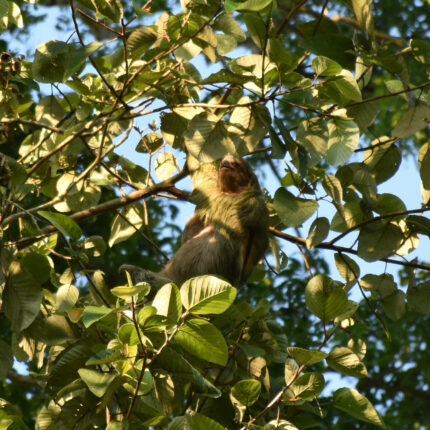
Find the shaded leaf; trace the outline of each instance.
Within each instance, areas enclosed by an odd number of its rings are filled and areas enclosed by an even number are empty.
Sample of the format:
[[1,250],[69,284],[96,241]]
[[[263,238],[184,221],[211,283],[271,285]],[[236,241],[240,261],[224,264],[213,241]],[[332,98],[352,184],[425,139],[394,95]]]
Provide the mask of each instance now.
[[334,369],[343,374],[351,376],[359,377],[363,377],[367,376],[367,369],[361,361],[357,354],[354,353],[351,349],[344,347],[336,347],[332,349],[329,355],[326,359],[328,366]]
[[308,365],[317,363],[321,361],[326,358],[328,354],[322,351],[314,350],[310,350],[298,347],[288,347],[287,350],[288,352],[294,359],[299,365]]
[[305,400],[314,400],[320,394],[324,387],[325,383],[324,377],[321,373],[317,372],[309,372],[301,375],[295,380],[291,387],[292,391],[294,392],[295,396],[299,397]]
[[232,387],[231,392],[235,399],[239,401],[242,404],[246,406],[250,406],[257,401],[260,394],[261,388],[261,384],[258,380],[252,379],[245,379],[247,380],[242,380],[238,382]]
[[82,234],[82,231],[77,223],[66,215],[52,212],[44,211],[38,211],[38,214],[46,219],[59,231],[66,236],[70,237],[71,239],[76,240],[80,238]]

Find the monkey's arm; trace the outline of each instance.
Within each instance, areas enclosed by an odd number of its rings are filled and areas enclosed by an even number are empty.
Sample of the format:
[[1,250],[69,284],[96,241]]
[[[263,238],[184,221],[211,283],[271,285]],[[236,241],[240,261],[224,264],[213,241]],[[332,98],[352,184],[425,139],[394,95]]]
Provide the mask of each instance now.
[[119,269],[120,273],[129,272],[132,279],[133,283],[146,282],[157,289],[162,286],[166,284],[171,282],[171,279],[165,276],[161,273],[155,273],[151,271],[143,269],[134,265],[122,264]]

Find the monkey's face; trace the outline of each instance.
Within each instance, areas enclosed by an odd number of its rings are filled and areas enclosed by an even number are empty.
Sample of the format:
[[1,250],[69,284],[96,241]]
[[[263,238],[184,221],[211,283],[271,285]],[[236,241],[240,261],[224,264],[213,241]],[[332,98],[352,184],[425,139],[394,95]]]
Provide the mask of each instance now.
[[228,154],[221,161],[218,172],[218,185],[221,191],[226,193],[235,194],[241,193],[244,189],[250,185],[252,176],[251,170],[248,164],[243,160]]

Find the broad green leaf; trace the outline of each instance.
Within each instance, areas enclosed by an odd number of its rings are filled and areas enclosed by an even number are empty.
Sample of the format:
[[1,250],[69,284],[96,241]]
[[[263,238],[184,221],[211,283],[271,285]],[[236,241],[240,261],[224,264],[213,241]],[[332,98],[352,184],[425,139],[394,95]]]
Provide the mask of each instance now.
[[127,49],[131,51],[136,51],[143,52],[156,41],[157,37],[157,33],[152,26],[141,26],[132,31],[130,35],[127,39]]
[[66,76],[66,74],[70,56],[70,47],[67,43],[59,41],[49,41],[41,44],[37,47],[32,67],[32,71],[34,79],[40,82],[47,83],[63,82]]
[[406,211],[406,207],[402,200],[395,195],[386,193],[382,194],[377,194],[377,205],[376,212],[382,215],[387,214],[391,214],[397,212],[402,212]]
[[266,424],[265,423],[264,429],[267,430],[298,430],[300,429],[290,422],[285,420],[280,419],[282,420],[274,419],[276,420],[272,420]]
[[107,349],[103,349],[87,360],[85,363],[86,366],[93,366],[98,365],[109,364],[117,361],[122,358],[123,358],[123,354],[121,350]]
[[132,346],[138,345],[140,342],[139,336],[136,330],[134,323],[128,323],[121,325],[121,326],[118,331],[118,338],[123,345]]
[[423,216],[413,215],[409,215],[406,219],[406,223],[410,231],[414,233],[420,233],[430,237],[430,219],[427,218]]
[[296,362],[300,365],[308,365],[317,363],[321,361],[326,358],[328,354],[322,351],[314,350],[310,350],[298,347],[288,347],[287,350],[290,356],[292,356]]
[[212,324],[204,320],[193,319],[187,321],[179,330],[175,337],[176,342],[187,352],[200,358],[207,361],[224,366],[226,365],[228,357],[228,349],[223,336]]
[[[147,150],[154,152],[161,147],[163,143],[163,139],[158,133],[154,132],[150,132],[142,137],[141,141],[137,144],[136,149],[137,152],[146,153],[149,151]],[[173,146],[173,141],[169,141],[168,143]],[[169,117],[165,115],[164,119]],[[164,123],[165,126],[165,120]]]
[[409,287],[407,293],[407,298],[408,306],[412,311],[428,315],[430,314],[430,280],[412,287]]
[[380,415],[369,401],[369,400],[354,389],[350,388],[340,388],[333,393],[333,401],[335,407],[362,421],[370,423],[385,429],[385,425]]
[[274,206],[279,217],[281,218],[282,222],[288,226],[295,227],[301,226],[319,207],[318,203],[314,200],[298,198],[284,188],[279,188],[276,192],[274,198]]
[[50,261],[46,256],[41,254],[37,252],[29,252],[21,259],[21,263],[24,269],[31,274],[38,283],[42,284],[49,280],[52,268]]
[[[430,147],[429,143],[425,143],[420,149],[419,152],[418,159],[421,179],[423,187],[428,190],[430,189]],[[430,107],[429,109],[429,113],[428,117],[430,118]]]
[[243,18],[246,25],[248,31],[252,39],[257,46],[261,49],[265,46],[266,32],[266,27],[261,17],[255,14],[251,14],[247,13],[249,14],[244,14]]
[[142,282],[135,285],[130,286],[128,285],[115,287],[110,290],[112,294],[118,297],[127,301],[131,301],[132,297],[142,296],[142,297],[146,296],[149,292],[151,287],[149,283]]
[[406,309],[406,294],[400,290],[396,290],[393,294],[383,297],[381,301],[382,307],[385,314],[391,319],[395,321],[399,320],[404,316]]
[[202,315],[207,314],[221,314],[231,306],[236,296],[236,289],[226,282],[214,276],[203,276],[190,279],[183,284],[180,291],[183,305],[189,312]]
[[353,101],[358,102],[362,100],[361,90],[351,72],[347,70],[343,70],[340,74],[331,78],[325,84],[318,87],[318,92],[320,97],[339,104],[344,104]]
[[86,238],[84,242],[83,243],[83,249],[85,249],[86,254],[92,257],[98,257],[102,255],[106,250],[106,244],[102,236],[91,236],[87,238]]
[[156,308],[158,315],[162,315],[167,317],[171,321],[177,323],[182,313],[181,295],[178,287],[174,284],[170,283],[165,285],[157,291],[156,295],[151,305]]
[[232,15],[228,13],[223,13],[218,15],[213,25],[214,30],[219,30],[223,32],[227,35],[233,36],[238,42],[243,42],[246,40],[246,36],[238,22],[234,19]]
[[247,0],[243,1],[225,0],[225,10],[228,12],[233,12],[234,10],[258,12],[262,10],[273,2],[273,0]]
[[109,247],[126,240],[136,232],[144,223],[145,215],[143,207],[140,202],[136,202],[127,206],[127,207],[121,209],[120,214],[123,216],[117,215],[114,219],[111,226],[111,231],[109,241]]
[[2,18],[8,15],[9,9],[10,8],[8,0],[1,0],[0,3],[0,18]]
[[376,101],[367,101],[367,102],[356,105],[349,106],[347,109],[347,116],[353,119],[360,129],[360,133],[363,133],[373,124],[377,117],[379,110],[379,103]]
[[293,53],[287,50],[281,40],[276,38],[270,38],[267,44],[267,48],[270,59],[275,63],[279,65],[284,73],[293,70],[297,67],[298,63],[298,57]]
[[66,215],[52,212],[44,211],[38,211],[38,214],[46,219],[59,231],[66,236],[70,237],[71,239],[76,240],[80,238],[82,234],[82,231],[77,223]]
[[317,246],[326,238],[328,234],[330,229],[330,225],[328,219],[324,217],[319,217],[314,220],[311,225],[309,229],[308,236],[306,240],[306,245],[309,249]]
[[360,269],[357,263],[353,259],[346,255],[337,253],[334,256],[335,260],[335,264],[338,271],[342,278],[347,282],[346,287],[348,291],[355,283],[356,283],[360,276]]
[[346,294],[342,287],[337,284],[328,277],[324,275],[315,275],[308,283],[305,290],[305,300],[306,304],[313,314],[322,320],[330,320],[343,313],[347,309],[348,302]]
[[153,380],[153,376],[148,368],[145,369],[142,377],[140,377],[143,363],[143,360],[139,360],[139,362],[129,369],[126,374],[129,378],[123,386],[132,395],[136,392],[137,382],[139,378],[140,384],[137,393],[138,396],[142,396],[147,394],[153,389],[154,385]]
[[61,312],[63,312],[73,308],[79,298],[79,291],[74,285],[70,284],[66,284],[59,287],[56,294],[55,298],[55,302],[57,309]]
[[217,51],[220,56],[224,56],[235,49],[237,47],[237,43],[236,39],[232,36],[230,35],[216,34],[217,41],[217,45],[216,47]]
[[323,188],[332,199],[334,204],[337,206],[342,205],[343,197],[343,190],[342,185],[338,178],[330,174],[328,174],[323,176],[322,182]]
[[320,394],[324,387],[325,383],[324,377],[321,373],[317,372],[309,372],[301,375],[295,380],[291,387],[290,387],[296,396],[304,400],[314,400]]
[[367,351],[367,347],[365,342],[361,339],[355,339],[351,338],[348,342],[347,347],[352,350],[359,358],[362,361],[365,356]]
[[271,141],[272,146],[271,157],[274,159],[283,159],[285,156],[287,150],[285,145],[280,138],[277,133],[275,129],[271,126],[269,128],[269,133]]
[[223,123],[215,115],[204,112],[198,115],[193,118],[184,134],[184,140],[186,148],[191,155],[201,162],[211,162],[221,158],[228,154],[236,154],[236,149],[233,142],[229,136]]
[[391,295],[397,291],[397,285],[394,281],[393,275],[389,274],[384,274],[378,275],[370,274],[366,274],[360,279],[360,284],[364,289],[376,291],[383,297]]
[[419,103],[412,105],[405,114],[403,114],[392,131],[392,137],[406,138],[411,136],[427,126],[430,115],[430,107],[423,103]]
[[400,246],[404,237],[401,229],[395,224],[381,220],[377,220],[377,221],[367,224],[360,229],[358,240],[358,247],[357,251],[359,256],[368,262],[386,258],[394,253]]
[[401,153],[398,147],[390,141],[384,145],[379,144],[385,140],[389,141],[389,137],[381,137],[372,141],[370,146],[374,146],[374,148],[366,150],[363,157],[363,161],[370,169],[377,184],[384,182],[394,175],[398,171],[401,161]]
[[91,1],[95,7],[97,14],[108,21],[115,22],[119,22],[123,16],[123,9],[120,0],[91,0]]
[[312,66],[317,76],[332,76],[340,74],[342,70],[342,66],[335,61],[323,56],[316,56],[312,61]]
[[79,70],[85,63],[88,57],[104,45],[97,41],[93,41],[87,45],[79,48],[79,49],[70,49],[70,55],[65,74],[66,78],[70,76],[74,73],[79,71]]
[[12,349],[9,344],[4,341],[0,339],[0,380],[4,380],[7,376],[8,373],[12,368],[14,360],[14,355]]
[[87,328],[112,312],[112,309],[108,308],[104,306],[85,306],[83,314],[82,321],[85,327]]
[[109,386],[114,380],[116,377],[116,375],[107,373],[102,373],[94,370],[82,368],[78,370],[79,375],[88,387],[91,392],[98,397],[102,397],[105,393]]
[[176,159],[172,152],[162,152],[157,158],[155,162],[155,166],[154,166],[157,177],[162,181],[166,180],[170,178],[178,171],[178,167]]
[[353,153],[358,144],[360,132],[354,121],[342,119],[332,118],[328,123],[329,140],[328,141],[328,150],[326,156],[327,161],[331,164],[335,166],[345,163]]
[[8,278],[4,289],[2,298],[3,300],[2,309],[7,317],[11,321],[12,330],[17,333],[30,326],[39,313],[43,295],[41,287],[30,273],[24,269],[22,265],[17,261],[13,261],[10,265],[9,269]]
[[363,32],[367,33],[371,36],[373,36],[374,28],[374,22],[372,12],[372,6],[373,0],[353,0],[352,3],[354,13],[361,28]]
[[288,385],[291,381],[293,377],[294,378],[299,368],[299,366],[297,362],[293,359],[289,358],[287,358],[285,362],[284,377],[286,385],[287,383]]
[[427,65],[430,63],[430,44],[428,41],[413,39],[410,44],[414,57],[420,62]]
[[257,401],[260,394],[261,388],[261,384],[258,380],[252,379],[245,379],[247,380],[242,380],[238,382],[232,387],[231,392],[235,399],[239,401],[242,404],[246,406],[250,406]]
[[328,366],[334,369],[343,374],[351,376],[360,377],[358,378],[367,376],[367,370],[364,364],[360,360],[357,354],[354,353],[351,349],[344,347],[334,347],[326,359]]
[[183,416],[178,416],[173,419],[168,426],[166,430],[225,430],[225,427],[210,418],[198,413],[191,415],[187,414]]
[[326,121],[316,117],[309,120],[305,120],[299,124],[296,135],[297,142],[303,146],[309,153],[311,157],[309,164],[309,168],[315,165],[326,155],[328,148],[329,132]]

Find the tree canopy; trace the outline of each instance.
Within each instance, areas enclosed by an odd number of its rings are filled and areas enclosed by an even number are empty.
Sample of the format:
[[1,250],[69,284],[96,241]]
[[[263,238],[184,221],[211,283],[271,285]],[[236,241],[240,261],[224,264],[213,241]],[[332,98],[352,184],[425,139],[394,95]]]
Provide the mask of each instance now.
[[[48,13],[39,15],[38,1],[0,0],[2,52],[0,59],[0,185],[2,193],[0,217],[0,379],[0,427],[7,429],[274,429],[429,428],[430,338],[427,319],[430,312],[430,154],[428,124],[430,117],[430,12],[429,1],[347,0],[186,0],[180,2],[100,0],[39,1]],[[262,183],[270,215],[270,248],[244,288],[237,288],[211,275],[193,278],[180,285],[170,283],[153,292],[147,283],[135,284],[119,275],[118,266],[127,262],[156,272],[179,247],[183,209],[192,212],[186,160],[215,162],[227,154],[246,157]],[[400,198],[395,185],[399,179],[421,194],[421,201],[412,208]],[[28,53],[26,43],[42,22],[47,40]],[[407,162],[417,166],[417,181],[403,171]],[[65,36],[60,40],[49,39],[54,26]],[[21,40],[22,52],[11,50],[10,43]],[[51,10],[57,10],[58,22],[53,22]]]

